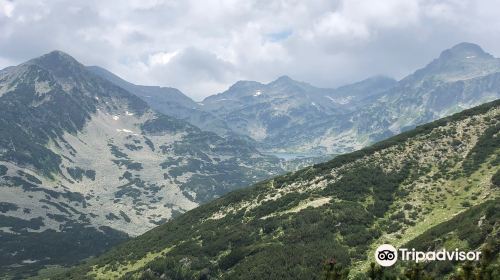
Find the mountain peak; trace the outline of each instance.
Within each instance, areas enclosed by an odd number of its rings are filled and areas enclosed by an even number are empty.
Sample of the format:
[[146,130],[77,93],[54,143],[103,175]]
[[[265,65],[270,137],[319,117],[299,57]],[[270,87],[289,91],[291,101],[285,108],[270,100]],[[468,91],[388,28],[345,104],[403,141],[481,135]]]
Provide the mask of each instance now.
[[474,51],[478,52],[485,53],[479,45],[473,43],[467,42],[462,42],[455,45],[451,48],[451,50],[458,51]]
[[471,43],[463,42],[441,52],[440,56],[423,68],[418,70],[413,74],[403,79],[407,82],[412,81],[417,81],[426,78],[430,78],[445,81],[454,81],[462,79],[470,79],[476,77],[483,76],[498,72],[500,71],[500,60],[483,50],[479,45]]
[[301,86],[307,85],[305,83],[297,81],[293,79],[286,75],[282,75],[275,80],[269,83],[269,85],[277,86],[275,85],[282,86],[288,86],[292,85]]
[[44,55],[47,56],[53,56],[62,58],[67,59],[73,59],[70,55],[60,50],[54,50],[50,52]]
[[51,72],[56,78],[61,79],[71,78],[73,80],[77,80],[85,76],[87,71],[85,67],[73,57],[66,53],[58,50],[55,50],[46,54],[26,62],[26,64],[30,65],[36,65],[41,67]]
[[290,77],[286,75],[283,75],[268,84],[268,86],[275,87],[282,87],[290,89],[294,88],[296,90],[312,89],[314,87],[309,84],[305,82],[295,80]]
[[442,59],[467,59],[479,57],[486,58],[493,58],[493,56],[485,52],[479,45],[471,43],[466,42],[462,42],[454,46],[453,47],[442,52],[439,58]]
[[239,80],[230,87],[229,90],[234,89],[252,88],[256,86],[261,86],[261,84],[259,82],[247,80]]
[[276,81],[292,81],[294,80],[289,77],[290,76],[285,75],[280,76],[277,80],[276,78]]
[[58,50],[55,50],[32,60],[30,60],[31,63],[38,64],[42,66],[46,66],[50,67],[52,66],[64,64],[67,65],[81,65],[78,61],[68,54],[62,51]]
[[282,75],[275,80],[270,83],[271,84],[286,84],[295,83],[298,81],[293,80],[293,79],[286,75]]

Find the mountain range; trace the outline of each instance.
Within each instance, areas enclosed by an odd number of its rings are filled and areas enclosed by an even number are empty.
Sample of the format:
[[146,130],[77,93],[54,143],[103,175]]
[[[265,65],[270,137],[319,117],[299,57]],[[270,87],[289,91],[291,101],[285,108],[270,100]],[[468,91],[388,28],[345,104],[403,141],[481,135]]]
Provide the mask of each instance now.
[[[267,84],[250,81],[237,82],[226,91],[196,103],[175,88],[135,85],[100,67],[83,65],[67,54],[55,51],[21,64],[0,70],[0,229],[0,275],[23,278],[48,265],[70,265],[90,256],[97,255],[125,240],[139,235],[175,217],[180,217],[155,232],[173,232],[172,241],[190,244],[191,232],[177,223],[194,222],[190,226],[204,228],[197,214],[180,215],[194,208],[193,213],[228,216],[224,209],[236,209],[227,227],[214,223],[221,229],[210,228],[215,240],[223,229],[236,230],[239,221],[247,219],[238,209],[245,209],[256,200],[270,201],[270,209],[257,207],[273,217],[295,205],[298,213],[309,206],[304,200],[311,200],[313,208],[331,204],[339,194],[324,195],[303,186],[317,184],[295,180],[311,171],[317,177],[332,164],[336,166],[352,156],[340,156],[332,161],[267,181],[263,180],[355,150],[437,119],[500,97],[500,61],[474,44],[461,43],[444,52],[427,66],[398,81],[380,75],[335,89],[320,88],[283,76]],[[491,103],[486,117],[484,108],[439,123],[446,131],[428,134],[422,149],[441,150],[442,161],[450,161],[444,150],[451,140],[460,152],[450,149],[456,169],[465,164],[478,165],[460,157],[473,158],[480,134],[497,130],[497,103]],[[341,172],[366,174],[372,172],[390,186],[407,184],[386,174],[391,167],[383,166],[379,160],[400,162],[393,154],[381,159],[378,151],[367,160],[376,162],[374,169],[363,169],[351,162],[354,170]],[[361,188],[354,202],[364,198],[363,208],[377,199],[392,201],[389,197],[375,197],[380,193],[394,194],[394,190],[375,182],[370,191]],[[460,128],[458,132],[449,128],[456,118],[466,118],[474,129]],[[346,264],[359,261],[372,240],[363,242]],[[427,166],[419,178],[434,176],[431,170],[452,168],[441,162]],[[298,188],[289,195],[274,187],[275,182],[283,181]],[[196,208],[227,193],[260,182],[259,187],[232,193],[202,208]],[[207,269],[233,277],[232,266],[224,268],[203,265]],[[219,255],[204,257],[203,262],[217,262],[232,250],[225,248]],[[130,258],[137,260],[157,250],[148,243],[140,254]],[[365,223],[371,235],[374,224],[389,222],[377,216]],[[493,149],[489,151],[496,155],[497,135],[485,134]],[[351,181],[371,186],[370,179],[353,179],[345,184],[358,192]],[[481,182],[489,182],[492,169],[477,168],[483,171]],[[447,184],[473,175],[455,172],[456,179],[447,178]],[[229,206],[223,203],[242,197],[246,203]],[[396,152],[390,148],[387,153],[416,153],[416,149]],[[498,162],[481,158],[482,163],[496,166]],[[281,230],[272,229],[273,238],[281,236]],[[415,156],[420,164],[432,158]],[[422,170],[412,162],[408,169]],[[384,215],[394,215],[383,205]],[[122,268],[122,277],[133,270]],[[447,214],[458,213],[459,208],[453,208]],[[103,265],[103,276],[111,268]],[[142,274],[135,265],[133,275]],[[347,203],[345,208],[361,206]],[[244,239],[246,231],[237,235]],[[193,275],[202,273],[194,268]],[[390,140],[374,147],[394,142]],[[482,124],[475,127],[477,118]],[[367,235],[359,229],[359,236]],[[139,246],[143,243],[125,243]],[[164,240],[161,244],[173,245]]]
[[263,150],[311,154],[339,154],[355,150],[403,131],[473,106],[500,98],[498,87],[500,66],[500,60],[484,52],[479,46],[468,43],[461,43],[444,52],[436,59],[423,68],[397,82],[386,77],[376,77],[336,89],[322,89],[284,77],[268,84],[252,82],[238,82],[223,93],[207,97],[202,103],[207,110],[225,120],[229,127],[241,134],[249,136],[258,142]]
[[116,84],[134,93],[160,112],[188,121],[194,125],[223,136],[236,134],[247,140],[254,141],[259,150],[277,155],[284,154],[292,154],[309,157],[350,152],[414,127],[483,103],[500,98],[498,87],[500,67],[500,60],[485,52],[477,45],[470,43],[460,43],[443,52],[434,60],[424,67],[398,81],[384,76],[377,76],[352,84],[333,89],[316,87],[304,82],[298,82],[287,76],[283,76],[267,84],[251,81],[239,81],[222,93],[209,96],[201,102],[195,102],[176,89],[133,85],[98,67],[92,67],[93,71]]

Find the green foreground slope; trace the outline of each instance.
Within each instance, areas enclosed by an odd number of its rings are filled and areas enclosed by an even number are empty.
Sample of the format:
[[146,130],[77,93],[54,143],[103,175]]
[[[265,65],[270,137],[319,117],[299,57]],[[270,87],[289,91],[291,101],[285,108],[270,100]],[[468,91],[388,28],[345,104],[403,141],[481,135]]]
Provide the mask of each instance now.
[[[331,161],[259,183],[249,188],[231,193],[215,201],[199,207],[120,246],[99,257],[60,275],[59,279],[314,279],[323,279],[323,263],[333,257],[339,264],[349,268],[351,278],[362,278],[370,268],[375,248],[382,243],[389,243],[397,247],[407,245],[454,249],[479,249],[489,242],[498,242],[498,217],[490,213],[498,213],[500,158],[500,99],[417,128],[357,152],[337,157]],[[447,268],[428,266],[429,272],[437,279],[454,272],[455,264],[450,264]]]

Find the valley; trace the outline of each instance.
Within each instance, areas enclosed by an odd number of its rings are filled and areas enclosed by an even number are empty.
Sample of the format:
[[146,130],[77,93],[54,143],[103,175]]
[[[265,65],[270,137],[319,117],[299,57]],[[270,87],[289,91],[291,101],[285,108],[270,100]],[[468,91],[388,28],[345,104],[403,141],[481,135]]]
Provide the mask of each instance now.
[[[458,246],[462,249],[474,250],[486,247],[492,248],[493,262],[498,264],[498,203],[500,192],[495,178],[499,176],[500,137],[500,102],[495,101],[419,127],[356,152],[339,156],[330,161],[261,182],[249,188],[233,192],[197,208],[122,245],[116,247],[105,254],[65,273],[63,279],[160,279],[167,277],[186,279],[322,279],[323,261],[333,258],[355,279],[362,279],[369,272],[373,249],[383,243],[436,249],[442,246]],[[454,263],[431,264],[425,265],[431,278],[441,278],[456,272]],[[385,271],[387,275],[396,275],[405,268],[401,265]]]

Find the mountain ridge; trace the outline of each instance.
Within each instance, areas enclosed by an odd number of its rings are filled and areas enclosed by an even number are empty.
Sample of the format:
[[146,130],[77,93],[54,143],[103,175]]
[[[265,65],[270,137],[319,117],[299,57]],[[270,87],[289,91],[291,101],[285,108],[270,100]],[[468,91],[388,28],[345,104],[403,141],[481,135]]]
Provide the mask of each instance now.
[[135,85],[126,81],[107,70],[97,66],[88,66],[87,69],[99,76],[110,81],[116,85],[121,87],[136,95],[147,103],[154,109],[159,112],[188,122],[206,131],[213,132],[221,136],[226,136],[237,137],[224,122],[209,112],[204,111],[201,105],[194,101],[179,90],[175,88],[168,87],[150,86]]
[[[500,97],[500,92],[483,82],[482,79],[493,79],[500,70],[500,60],[487,53],[479,45],[463,42],[443,51],[433,61],[398,81],[379,75],[351,84],[332,89],[316,87],[304,82],[296,81],[285,75],[265,84],[255,81],[238,81],[223,92],[206,97],[202,102],[179,106],[163,94],[163,103],[156,99],[149,101],[147,97],[141,97],[162,112],[188,121],[195,125],[224,136],[232,136],[248,141],[266,153],[283,154],[296,154],[308,157],[340,154],[356,150],[375,142],[410,128]],[[468,88],[475,88],[476,92],[471,92]],[[443,99],[450,101],[447,106]]]

